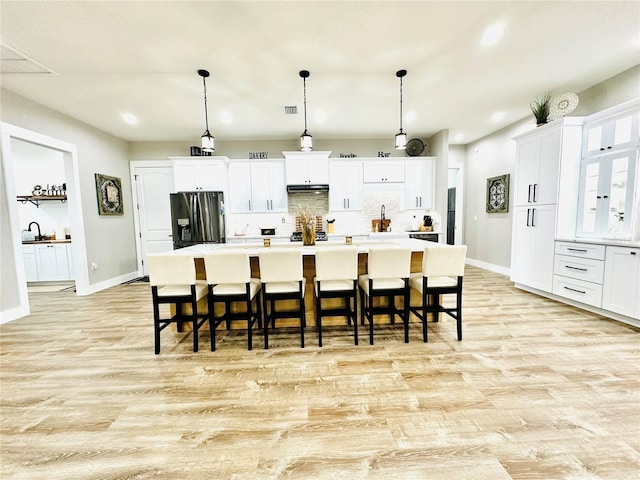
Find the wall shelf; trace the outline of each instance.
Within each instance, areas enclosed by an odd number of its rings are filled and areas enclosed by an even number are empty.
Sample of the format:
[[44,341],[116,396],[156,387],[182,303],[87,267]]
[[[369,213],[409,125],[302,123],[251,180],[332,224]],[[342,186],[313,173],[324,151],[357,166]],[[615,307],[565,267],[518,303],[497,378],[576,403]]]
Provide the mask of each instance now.
[[38,196],[26,195],[24,196],[17,196],[17,201],[22,202],[20,203],[26,204],[27,202],[31,203],[37,207],[39,207],[41,201],[59,201],[63,203],[67,200],[67,195],[42,195]]

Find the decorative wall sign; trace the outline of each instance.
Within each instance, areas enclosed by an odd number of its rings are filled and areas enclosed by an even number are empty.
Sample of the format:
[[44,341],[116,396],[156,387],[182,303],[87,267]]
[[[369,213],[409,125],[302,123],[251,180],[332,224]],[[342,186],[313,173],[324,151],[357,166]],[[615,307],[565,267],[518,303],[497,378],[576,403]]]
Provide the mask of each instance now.
[[509,206],[509,185],[510,175],[508,174],[507,174],[487,179],[486,213],[503,213],[508,212]]
[[122,192],[121,179],[116,177],[112,177],[96,173],[95,176],[97,196],[98,206],[98,211],[100,215],[123,215]]
[[267,159],[268,157],[268,152],[264,151],[259,151],[261,152],[249,152],[249,159]]

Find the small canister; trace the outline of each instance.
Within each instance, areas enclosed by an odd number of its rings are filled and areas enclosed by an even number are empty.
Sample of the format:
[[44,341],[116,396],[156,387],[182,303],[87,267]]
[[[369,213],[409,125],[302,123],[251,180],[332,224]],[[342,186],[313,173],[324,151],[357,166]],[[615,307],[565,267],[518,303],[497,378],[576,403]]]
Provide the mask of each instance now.
[[270,247],[270,239],[268,238],[267,238],[263,239],[264,248],[265,247]]
[[345,238],[345,242],[347,245],[351,245],[352,243],[352,236],[346,236]]

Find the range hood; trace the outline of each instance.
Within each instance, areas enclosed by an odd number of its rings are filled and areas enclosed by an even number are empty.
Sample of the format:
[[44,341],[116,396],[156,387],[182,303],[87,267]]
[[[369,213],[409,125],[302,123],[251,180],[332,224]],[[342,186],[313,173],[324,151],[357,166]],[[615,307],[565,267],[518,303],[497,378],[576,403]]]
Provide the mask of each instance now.
[[287,193],[314,193],[329,192],[329,184],[296,184],[294,185],[287,185]]

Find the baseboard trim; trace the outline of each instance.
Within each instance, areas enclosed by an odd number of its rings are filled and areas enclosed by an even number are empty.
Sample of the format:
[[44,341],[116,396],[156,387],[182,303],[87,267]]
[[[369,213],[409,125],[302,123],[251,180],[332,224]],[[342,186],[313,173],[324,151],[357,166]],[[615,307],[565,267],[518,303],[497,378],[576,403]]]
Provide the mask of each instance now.
[[510,276],[510,268],[497,265],[473,259],[467,257],[466,262],[467,264],[487,270],[500,274],[507,276]]
[[82,289],[82,291],[77,289],[77,296],[84,296],[92,294],[121,284],[135,279],[140,277],[137,270],[127,274],[116,277],[94,284],[90,284],[86,289]]
[[26,306],[21,306],[11,309],[0,312],[0,325],[11,322],[18,319],[30,315],[30,309],[28,303]]
[[528,292],[538,295],[585,310],[632,326],[640,329],[640,320],[603,309],[595,307],[547,292],[541,291],[518,283],[514,283],[515,287]]

